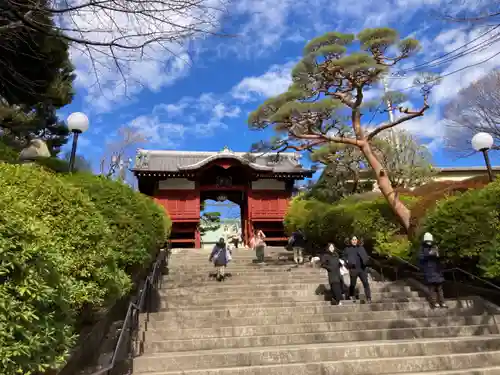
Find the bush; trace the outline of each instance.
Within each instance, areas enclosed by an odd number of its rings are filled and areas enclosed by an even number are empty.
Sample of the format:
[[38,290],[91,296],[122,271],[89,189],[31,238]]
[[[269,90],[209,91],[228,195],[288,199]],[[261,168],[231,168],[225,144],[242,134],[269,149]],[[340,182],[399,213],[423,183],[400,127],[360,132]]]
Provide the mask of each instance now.
[[479,176],[462,181],[441,181],[431,182],[425,185],[419,187],[412,191],[405,192],[405,194],[419,198],[419,204],[412,209],[411,218],[412,227],[409,234],[412,236],[419,233],[419,228],[427,213],[429,211],[441,200],[453,195],[465,192],[471,189],[477,189],[482,188],[489,183],[487,176]]
[[141,268],[155,256],[157,249],[166,242],[171,225],[164,208],[158,205],[151,199],[134,191],[126,184],[100,176],[95,176],[88,173],[78,173],[71,175],[66,175],[66,180],[84,190],[96,207],[105,218],[113,234],[113,245],[118,257],[118,266],[132,275],[137,268]]
[[75,342],[75,336],[82,312],[109,306],[131,289],[130,271],[136,265],[142,265],[158,244],[164,242],[168,225],[163,209],[148,198],[119,183],[88,175],[56,175],[34,164],[25,165],[0,163],[0,294],[0,374],[27,374],[39,372],[62,365]]
[[0,161],[8,162],[12,163],[17,161],[18,160],[19,152],[16,151],[12,148],[4,143],[3,143],[0,138]]
[[442,256],[451,264],[465,267],[474,272],[474,267],[478,266],[482,273],[488,277],[496,277],[500,275],[500,181],[498,180],[481,189],[471,190],[464,193],[450,196],[438,202],[434,209],[430,211],[425,219],[419,232],[419,239],[425,231],[432,233],[441,251]]
[[[342,199],[338,204],[332,205],[312,200],[308,200],[298,197],[293,200],[287,213],[284,223],[288,233],[298,228],[302,229],[309,240],[317,246],[324,246],[329,242],[334,242],[337,246],[344,247],[346,239],[354,234],[364,239],[365,243],[369,250],[376,249],[376,239],[381,233],[391,237],[400,233],[402,229],[391,209],[384,198],[370,195],[368,200],[363,200],[359,197],[350,197]],[[411,204],[416,199],[409,197],[401,197],[406,203]]]

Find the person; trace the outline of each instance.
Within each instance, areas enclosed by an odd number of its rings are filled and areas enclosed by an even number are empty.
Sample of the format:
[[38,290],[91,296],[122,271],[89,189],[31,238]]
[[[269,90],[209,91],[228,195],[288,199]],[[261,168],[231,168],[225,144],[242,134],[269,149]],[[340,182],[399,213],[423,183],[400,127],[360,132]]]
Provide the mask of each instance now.
[[320,256],[321,267],[327,271],[328,275],[328,279],[332,296],[332,305],[342,305],[343,295],[345,292],[345,286],[343,282],[342,271],[342,265],[341,260],[337,251],[334,245],[331,242],[327,247],[327,251]]
[[289,241],[289,245],[292,247],[293,251],[293,255],[294,263],[297,265],[302,264],[304,263],[304,259],[303,254],[305,246],[305,237],[301,230],[297,230],[292,233],[292,234]]
[[255,236],[252,241],[252,247],[255,251],[257,260],[259,263],[263,263],[265,258],[265,251],[266,245],[265,241],[264,241],[266,237],[262,230],[258,230]]
[[227,248],[224,238],[221,237],[215,245],[211,253],[209,258],[209,262],[213,262],[214,266],[215,266],[217,271],[216,278],[217,281],[223,281],[225,278],[225,269],[227,265],[231,259],[231,252]]
[[368,276],[367,267],[369,263],[369,257],[364,247],[360,243],[356,236],[352,236],[350,240],[350,245],[344,249],[343,259],[347,264],[349,271],[350,280],[349,291],[349,297],[356,301],[356,289],[357,279],[360,279],[364,289],[367,303],[371,303],[371,291]]
[[429,293],[431,305],[434,308],[448,308],[444,301],[443,285],[444,281],[443,270],[440,260],[439,251],[436,245],[435,246],[433,235],[428,232],[424,234],[421,248],[419,256],[419,262],[424,275],[424,279],[429,289]]

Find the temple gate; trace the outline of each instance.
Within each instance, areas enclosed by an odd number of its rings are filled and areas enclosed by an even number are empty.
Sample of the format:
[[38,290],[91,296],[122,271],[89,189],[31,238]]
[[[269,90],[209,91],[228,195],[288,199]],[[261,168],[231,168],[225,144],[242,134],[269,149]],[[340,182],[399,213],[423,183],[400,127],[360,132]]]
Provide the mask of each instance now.
[[300,156],[295,153],[280,153],[252,154],[232,151],[225,147],[221,152],[166,151],[137,149],[136,163],[133,172],[137,178],[140,192],[153,197],[167,209],[172,221],[171,243],[175,247],[191,247],[200,248],[200,234],[198,228],[200,220],[200,203],[208,199],[219,201],[229,200],[239,205],[241,210],[241,224],[243,240],[247,245],[254,231],[261,229],[267,235],[266,242],[271,245],[283,243],[287,239],[284,232],[283,221],[293,190],[294,182],[312,176],[313,171],[304,168],[299,162]]

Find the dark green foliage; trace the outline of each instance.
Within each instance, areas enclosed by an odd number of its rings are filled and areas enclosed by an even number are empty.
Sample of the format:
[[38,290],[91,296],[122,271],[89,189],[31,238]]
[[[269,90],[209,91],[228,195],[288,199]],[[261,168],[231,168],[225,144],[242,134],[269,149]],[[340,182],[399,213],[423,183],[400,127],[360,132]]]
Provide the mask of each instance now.
[[4,142],[3,141],[3,137],[0,137],[0,161],[12,163],[17,162],[19,154],[19,152],[18,152]]
[[219,212],[204,212],[201,217],[200,219],[199,230],[201,235],[204,235],[205,233],[215,231],[220,228],[221,224],[221,213]]
[[455,265],[459,265],[473,271],[476,266],[488,277],[500,277],[500,181],[496,181],[481,189],[470,190],[461,194],[455,194],[439,201],[436,205],[427,215],[419,232],[418,240],[424,232],[432,233],[441,251],[442,256],[449,262]]
[[[385,200],[380,195],[376,198],[360,199],[355,196],[342,199],[337,204],[333,205],[313,200],[309,200],[298,197],[293,200],[285,218],[285,226],[288,233],[298,228],[303,230],[308,239],[319,246],[324,246],[329,242],[333,242],[340,247],[345,246],[345,239],[354,234],[364,239],[369,249],[376,249],[377,245],[376,238],[382,234],[391,237],[400,233],[402,229],[396,217]],[[402,197],[405,203],[411,204],[416,199],[409,197]]]
[[27,165],[0,163],[0,284],[0,374],[23,374],[38,373],[62,365],[74,344],[76,331],[83,313],[108,307],[130,290],[132,283],[130,272],[135,266],[139,267],[165,240],[170,224],[163,209],[150,199],[119,183],[88,175],[56,175],[35,164]]
[[[10,105],[22,105],[30,108],[40,103],[49,103],[59,108],[71,101],[72,95],[73,68],[69,60],[68,43],[63,39],[37,31],[24,26],[13,28],[5,28],[0,31],[0,53],[2,60],[0,67],[0,97]],[[30,17],[40,25],[47,25],[46,30],[54,30],[51,14],[35,10],[31,12]],[[6,25],[14,20],[13,16],[9,17],[9,13],[4,11],[4,18],[0,20],[0,26]],[[24,13],[28,10],[22,7],[24,1],[29,6],[30,0],[20,0],[17,12]]]
[[130,274],[136,267],[141,267],[155,255],[158,248],[166,242],[170,224],[166,218],[164,209],[155,203],[149,198],[132,190],[129,186],[119,181],[115,181],[102,176],[95,176],[89,173],[76,173],[65,176],[66,180],[82,189],[88,196],[107,221],[110,228],[114,234],[113,239],[113,247],[117,253],[118,266]]
[[[73,97],[72,85],[74,80],[73,67],[69,59],[68,44],[65,40],[21,25],[11,28],[3,26],[17,20],[12,14],[4,10],[0,22],[0,55],[2,59],[0,66],[0,127],[6,142],[17,150],[21,150],[34,138],[40,138],[45,141],[53,156],[56,156],[60,149],[68,140],[68,131],[65,125],[57,119],[56,110],[70,103]],[[53,22],[50,14],[36,10],[30,10],[30,19],[39,22],[39,26],[49,31],[53,30]],[[16,3],[18,7],[17,11],[22,14],[29,10],[33,5],[30,1],[22,1]],[[22,6],[29,5],[28,9]]]

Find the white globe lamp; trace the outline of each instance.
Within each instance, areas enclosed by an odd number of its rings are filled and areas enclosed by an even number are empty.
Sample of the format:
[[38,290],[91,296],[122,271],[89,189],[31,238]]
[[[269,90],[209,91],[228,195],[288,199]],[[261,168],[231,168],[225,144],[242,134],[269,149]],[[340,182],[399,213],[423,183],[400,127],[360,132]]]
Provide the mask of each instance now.
[[89,120],[87,116],[83,113],[81,112],[76,112],[71,114],[70,114],[67,119],[67,125],[68,129],[72,132],[82,133],[88,130],[89,124]]
[[494,145],[494,140],[491,134],[485,132],[481,132],[474,135],[471,141],[472,146],[477,152],[482,152],[485,162],[490,182],[493,182],[494,178],[489,157],[488,152]]
[[472,145],[473,148],[477,151],[489,150],[493,147],[494,141],[493,137],[488,133],[484,132],[481,132],[474,135],[471,141]]
[[73,133],[73,140],[72,147],[69,164],[69,171],[73,173],[77,146],[79,134],[80,134],[88,130],[89,124],[89,119],[84,113],[80,112],[74,112],[68,116],[67,121],[67,126],[69,130]]

